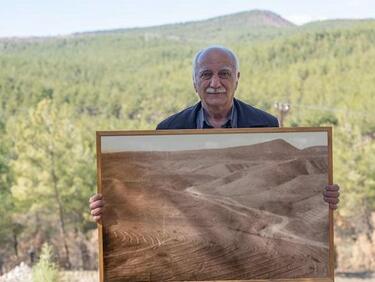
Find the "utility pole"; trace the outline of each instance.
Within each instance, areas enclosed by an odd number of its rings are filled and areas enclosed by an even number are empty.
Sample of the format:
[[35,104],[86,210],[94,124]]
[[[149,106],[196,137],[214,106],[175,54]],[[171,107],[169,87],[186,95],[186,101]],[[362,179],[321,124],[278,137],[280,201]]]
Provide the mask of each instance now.
[[291,107],[289,103],[279,102],[275,102],[274,106],[278,111],[278,118],[280,127],[283,127],[284,123],[284,121],[285,117],[290,110]]

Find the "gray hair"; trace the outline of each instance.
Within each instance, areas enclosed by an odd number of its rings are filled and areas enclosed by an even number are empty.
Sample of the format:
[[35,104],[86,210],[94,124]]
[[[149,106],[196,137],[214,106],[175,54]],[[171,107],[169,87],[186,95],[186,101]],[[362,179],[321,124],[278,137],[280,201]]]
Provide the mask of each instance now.
[[239,61],[235,53],[231,50],[223,46],[219,45],[212,45],[208,47],[200,50],[197,52],[193,59],[192,68],[192,72],[193,82],[195,83],[196,70],[199,58],[203,53],[212,49],[218,49],[223,51],[229,54],[229,56],[231,56],[235,63],[235,65],[236,75],[239,71]]

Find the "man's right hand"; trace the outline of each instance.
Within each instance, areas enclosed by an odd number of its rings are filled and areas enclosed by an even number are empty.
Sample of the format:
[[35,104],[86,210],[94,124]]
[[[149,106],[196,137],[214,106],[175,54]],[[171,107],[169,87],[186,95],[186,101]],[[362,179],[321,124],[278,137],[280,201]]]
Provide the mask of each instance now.
[[89,204],[90,210],[90,212],[94,220],[98,223],[101,221],[102,212],[103,212],[104,203],[103,196],[100,194],[94,194],[89,200],[90,206]]

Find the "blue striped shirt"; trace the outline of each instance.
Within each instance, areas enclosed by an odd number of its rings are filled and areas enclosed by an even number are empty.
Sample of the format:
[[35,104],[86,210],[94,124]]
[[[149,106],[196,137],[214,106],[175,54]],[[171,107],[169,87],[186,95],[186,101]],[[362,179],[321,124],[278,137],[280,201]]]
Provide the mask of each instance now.
[[[212,128],[214,127],[209,123],[208,119],[207,114],[203,107],[201,107],[201,108],[197,114],[196,122],[197,126],[197,129]],[[228,116],[226,122],[220,127],[223,128],[237,128],[237,111],[235,106],[233,105],[229,115]]]

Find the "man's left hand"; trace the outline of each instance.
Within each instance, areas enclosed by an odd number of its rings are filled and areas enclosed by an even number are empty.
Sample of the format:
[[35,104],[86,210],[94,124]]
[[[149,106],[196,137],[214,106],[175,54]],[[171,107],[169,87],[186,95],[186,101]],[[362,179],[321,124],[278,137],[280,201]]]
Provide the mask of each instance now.
[[338,185],[336,184],[332,184],[334,185],[328,185],[326,186],[324,191],[323,194],[325,202],[326,202],[329,204],[329,208],[334,210],[337,209],[339,201],[339,196],[340,194],[339,189],[340,189]]

